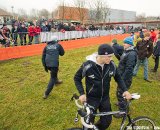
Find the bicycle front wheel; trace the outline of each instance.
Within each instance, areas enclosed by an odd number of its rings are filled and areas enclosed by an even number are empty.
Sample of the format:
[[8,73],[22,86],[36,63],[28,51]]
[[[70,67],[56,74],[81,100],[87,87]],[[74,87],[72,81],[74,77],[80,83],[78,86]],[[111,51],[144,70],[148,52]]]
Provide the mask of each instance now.
[[154,121],[147,117],[143,116],[139,117],[138,117],[132,120],[132,122],[127,125],[125,129],[126,130],[155,130],[155,125]]

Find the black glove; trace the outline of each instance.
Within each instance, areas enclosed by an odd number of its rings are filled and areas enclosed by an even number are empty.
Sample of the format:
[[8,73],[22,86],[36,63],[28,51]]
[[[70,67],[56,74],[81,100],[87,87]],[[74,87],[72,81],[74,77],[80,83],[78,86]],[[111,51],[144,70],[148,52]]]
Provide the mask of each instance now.
[[48,74],[48,69],[45,65],[44,68],[45,70]]

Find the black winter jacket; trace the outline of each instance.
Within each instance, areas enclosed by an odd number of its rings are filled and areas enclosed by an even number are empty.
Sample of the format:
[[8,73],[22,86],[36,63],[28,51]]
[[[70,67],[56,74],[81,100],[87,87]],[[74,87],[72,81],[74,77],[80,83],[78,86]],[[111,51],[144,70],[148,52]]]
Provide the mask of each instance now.
[[77,88],[81,96],[82,95],[85,93],[84,90],[84,88],[82,82],[82,80],[85,76],[86,93],[87,98],[93,98],[100,99],[104,98],[109,97],[110,83],[112,77],[114,77],[115,80],[122,89],[124,91],[126,91],[127,90],[125,84],[117,70],[116,67],[112,61],[110,64],[105,64],[103,67],[103,71],[101,66],[92,61],[89,60],[82,64],[82,65],[78,71],[76,73],[74,77],[74,81]]
[[127,50],[125,50],[121,57],[118,67],[118,70],[120,74],[122,77],[122,78],[125,82],[126,83],[127,81],[131,81],[130,82],[129,86],[126,87],[128,88],[130,87],[133,74],[133,71],[137,61],[137,50],[133,47],[131,47]]
[[44,67],[58,67],[59,65],[59,55],[61,56],[65,55],[63,54],[65,53],[63,48],[60,44],[52,42],[49,42],[45,48],[44,48],[42,56],[42,63]]
[[160,56],[160,41],[159,39],[156,43],[156,46],[154,48],[153,55],[156,56]]
[[18,26],[17,31],[19,34],[20,35],[25,35],[29,32],[28,31],[26,27],[19,27]]

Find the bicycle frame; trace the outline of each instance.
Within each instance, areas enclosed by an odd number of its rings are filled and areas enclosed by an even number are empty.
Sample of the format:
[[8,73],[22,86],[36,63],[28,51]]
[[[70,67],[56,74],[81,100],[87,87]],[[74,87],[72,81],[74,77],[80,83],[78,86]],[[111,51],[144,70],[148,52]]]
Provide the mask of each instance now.
[[130,116],[127,111],[125,112],[117,111],[113,111],[111,112],[106,112],[96,113],[92,115],[95,116],[106,116],[110,115],[119,114],[124,115],[122,119],[121,126],[120,125],[120,130],[123,130],[124,129],[126,120],[128,119],[128,123],[131,123],[132,121],[131,117]]

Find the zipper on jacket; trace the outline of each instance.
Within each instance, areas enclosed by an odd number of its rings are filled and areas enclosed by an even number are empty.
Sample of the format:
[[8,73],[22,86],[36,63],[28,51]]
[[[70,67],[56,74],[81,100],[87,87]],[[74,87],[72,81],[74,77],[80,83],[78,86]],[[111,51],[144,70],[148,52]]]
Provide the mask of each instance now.
[[[100,101],[101,102],[103,95],[103,68],[101,66],[102,70],[102,75],[100,72],[96,65],[95,65],[99,73],[101,78],[102,78],[102,95]],[[104,66],[103,65],[103,67],[104,67]]]
[[92,90],[93,90],[94,84],[89,91],[88,93],[89,95]]
[[103,96],[103,73],[104,67],[103,65],[102,72],[102,95],[100,101],[101,103]]
[[104,68],[102,68],[102,74],[103,78],[102,76],[102,94],[100,102],[102,101],[103,95],[103,90],[104,92],[103,87],[103,80],[106,74],[109,72],[110,68],[110,66],[107,71],[103,77],[103,71]]
[[[103,77],[103,75],[102,76],[99,70],[96,65],[95,65],[102,79]],[[101,73],[103,74],[103,72]],[[103,71],[103,70],[102,69],[102,71]]]
[[109,68],[103,77],[104,79],[106,75],[110,69],[110,65]]

